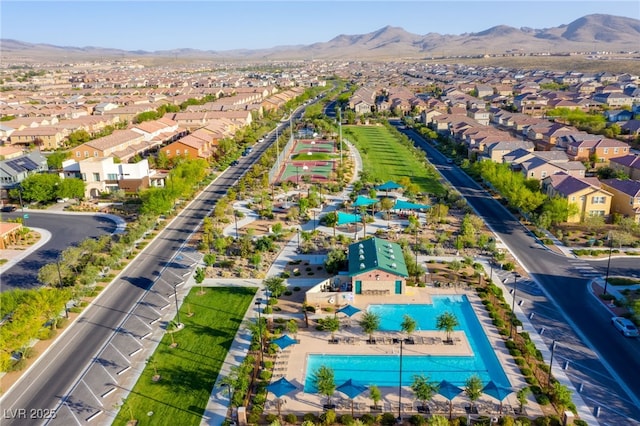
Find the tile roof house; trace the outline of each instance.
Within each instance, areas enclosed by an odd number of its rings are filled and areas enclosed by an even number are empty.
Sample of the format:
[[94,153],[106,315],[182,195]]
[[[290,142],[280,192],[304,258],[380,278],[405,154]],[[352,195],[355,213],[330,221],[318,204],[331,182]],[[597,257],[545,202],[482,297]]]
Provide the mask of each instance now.
[[400,245],[374,237],[353,243],[348,248],[348,274],[351,278],[352,286],[355,295],[380,294],[404,294],[406,290],[406,280],[408,273]]
[[632,218],[636,223],[640,223],[640,181],[634,180],[607,179],[602,181],[602,188],[612,193],[613,197],[611,209],[612,213],[620,214]]
[[621,171],[634,180],[640,180],[640,155],[629,154],[627,155],[610,159],[609,166],[613,169],[617,171]]
[[491,161],[500,163],[504,162],[504,157],[510,153],[517,150],[522,150],[530,153],[534,151],[534,144],[528,141],[499,141],[486,145],[484,151],[486,155]]
[[34,128],[27,128],[14,131],[9,138],[10,145],[34,145],[38,146],[43,150],[49,151],[57,149],[61,147],[67,134],[63,131],[51,126],[41,126]]
[[112,156],[117,157],[122,161],[126,161],[137,154],[142,154],[149,150],[149,145],[144,140],[144,135],[132,130],[116,130],[110,135],[87,142],[71,149],[71,158],[78,160],[92,157],[99,158]]
[[629,153],[629,144],[614,139],[604,138],[600,138],[598,139],[589,139],[572,141],[567,146],[567,154],[571,160],[582,161],[588,161],[590,156],[595,155],[599,163],[603,163],[607,162],[612,158],[623,156]]
[[558,173],[546,177],[542,181],[542,188],[547,194],[551,198],[556,196],[567,199],[568,203],[575,204],[578,208],[578,212],[572,216],[568,217],[567,222],[576,223],[583,221],[586,217],[593,216],[600,216],[607,217],[610,213],[611,203],[613,195],[612,193],[601,188],[600,182],[595,178],[579,178],[571,176],[565,173]]

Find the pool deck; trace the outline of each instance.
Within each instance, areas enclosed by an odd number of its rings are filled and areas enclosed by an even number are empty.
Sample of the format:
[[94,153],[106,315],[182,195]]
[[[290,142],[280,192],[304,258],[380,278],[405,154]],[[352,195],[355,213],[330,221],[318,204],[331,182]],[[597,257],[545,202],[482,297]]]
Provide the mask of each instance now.
[[[307,355],[312,354],[379,355],[399,353],[399,339],[407,338],[406,334],[399,332],[377,332],[373,334],[377,344],[367,344],[368,337],[357,324],[357,314],[355,319],[341,319],[341,329],[333,335],[339,343],[329,343],[332,334],[309,328],[298,332],[296,337],[300,343],[288,347],[279,353],[275,361],[273,381],[283,376],[299,388],[278,400],[269,392],[266,407],[267,412],[277,413],[279,403],[282,414],[292,412],[300,415],[309,412],[321,412],[327,400],[319,395],[303,392]],[[512,358],[477,295],[473,292],[460,289],[418,288],[411,287],[406,295],[364,296],[357,295],[352,305],[364,310],[370,304],[391,304],[400,303],[429,304],[433,294],[466,294],[512,386],[516,391],[527,386]],[[457,356],[471,355],[472,351],[463,331],[455,331],[452,335],[455,344],[444,344],[445,335],[444,331],[417,331],[412,334],[416,343],[403,345],[403,355],[443,355]],[[382,398],[379,404],[385,411],[397,412],[401,410],[408,416],[417,413],[417,403],[409,387],[404,385],[399,408],[398,387],[380,387]],[[496,416],[499,412],[499,402],[483,394],[476,404],[480,414]],[[354,399],[354,415],[369,412],[372,403],[367,391]],[[351,413],[351,401],[337,391],[331,401],[338,413]],[[437,394],[429,404],[431,413],[449,414],[448,400]],[[453,416],[466,415],[465,407],[469,402],[464,393],[453,399]],[[513,408],[518,407],[516,396],[514,392],[503,401],[503,413],[513,415]],[[532,416],[542,415],[542,411],[533,398],[529,397],[526,407],[527,415]],[[317,314],[314,319],[334,314]]]

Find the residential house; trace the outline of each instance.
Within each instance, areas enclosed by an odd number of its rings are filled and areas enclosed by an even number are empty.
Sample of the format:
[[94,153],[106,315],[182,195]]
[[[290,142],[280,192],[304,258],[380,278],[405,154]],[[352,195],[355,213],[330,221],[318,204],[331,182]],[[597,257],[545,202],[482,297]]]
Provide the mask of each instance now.
[[611,212],[623,215],[632,218],[636,223],[640,223],[640,181],[636,180],[607,179],[602,181],[602,188],[607,191],[613,194]]
[[23,148],[18,146],[2,145],[0,148],[0,160],[7,160],[19,157],[25,153]]
[[490,121],[490,112],[484,109],[476,108],[472,108],[467,110],[467,116],[477,121],[480,125],[488,126]]
[[1,200],[7,199],[7,191],[17,187],[24,179],[33,174],[44,172],[48,170],[47,159],[38,151],[33,151],[17,157],[0,161],[0,186],[1,190],[0,195]]
[[596,139],[575,140],[567,145],[567,154],[571,160],[580,161],[589,161],[591,157],[595,156],[598,163],[607,163],[612,158],[623,156],[629,154],[629,145],[623,142],[614,139],[602,138]]
[[595,216],[607,217],[610,213],[611,203],[613,195],[612,193],[601,188],[601,185],[597,178],[579,178],[563,173],[557,173],[546,177],[542,182],[542,187],[549,197],[561,197],[567,199],[568,202],[577,206],[577,212],[569,217],[566,222],[575,223],[583,221],[586,217]]
[[591,97],[594,101],[606,104],[610,107],[615,108],[619,108],[625,106],[632,106],[633,102],[633,98],[623,93],[605,92],[600,93],[596,93]]
[[128,193],[135,193],[150,186],[150,181],[153,171],[149,169],[149,164],[147,158],[135,163],[115,163],[113,157],[91,157],[77,161],[72,159],[63,162],[63,170],[60,177],[67,178],[77,178],[82,179],[85,184],[85,198],[91,199],[100,197],[102,193],[110,193],[122,190]]
[[510,153],[517,150],[522,150],[530,153],[534,151],[534,144],[528,141],[499,141],[486,145],[484,152],[488,159],[494,162],[500,163],[504,162],[504,157]]
[[605,111],[605,117],[608,122],[618,122],[631,120],[633,117],[633,113],[628,110],[619,110],[609,110]]
[[523,93],[514,97],[514,107],[521,113],[536,117],[541,117],[547,108],[548,99],[547,98],[534,93]]
[[609,163],[609,167],[617,171],[620,171],[626,174],[631,179],[636,180],[640,180],[640,156],[633,154],[630,154],[610,159]]
[[131,130],[116,130],[110,135],[87,142],[71,149],[72,158],[78,161],[82,159],[91,157],[100,158],[112,156],[117,157],[122,161],[126,161],[137,154],[143,154],[149,150],[149,146],[144,140],[144,135],[138,132]]
[[12,145],[25,145],[23,146],[34,145],[43,150],[48,151],[57,149],[61,147],[66,136],[65,132],[61,131],[55,127],[47,126],[40,126],[35,128],[26,128],[14,131],[9,138],[9,143]]

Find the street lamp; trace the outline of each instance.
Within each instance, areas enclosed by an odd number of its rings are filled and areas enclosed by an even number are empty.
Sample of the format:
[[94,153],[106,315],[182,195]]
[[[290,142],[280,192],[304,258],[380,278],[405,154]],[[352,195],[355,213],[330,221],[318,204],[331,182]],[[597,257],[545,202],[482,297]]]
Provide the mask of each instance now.
[[510,338],[513,338],[513,327],[515,320],[515,304],[517,288],[517,279],[519,275],[515,272],[514,273],[514,285],[513,289],[512,310],[512,317],[510,323],[510,332],[509,334]]
[[297,165],[295,166],[296,170],[296,188],[300,187],[299,186],[299,166]]
[[234,213],[235,231],[236,236],[235,237],[236,241],[239,237],[238,230],[237,216],[237,213],[234,209]]
[[607,238],[609,241],[609,251],[607,267],[605,280],[603,292],[603,296],[607,294],[608,279],[609,274],[611,257],[612,253],[613,240],[611,237],[611,233],[610,231]]
[[549,369],[547,384],[547,388],[549,388],[550,387],[552,370],[553,361],[555,346],[556,348],[556,340],[553,340],[551,348],[551,355]]
[[[59,256],[56,260],[56,263],[59,281],[59,286],[61,290],[63,287],[63,283],[60,266],[60,258]],[[68,318],[69,318],[69,314],[68,309],[67,302],[65,302],[65,317]]]
[[175,282],[173,286],[174,290],[174,296],[176,308],[176,319],[177,321],[176,326],[178,329],[181,325],[180,317],[179,314],[179,310],[177,292],[177,285],[180,283],[176,282]]
[[259,347],[259,362],[261,366],[262,364],[262,348],[263,350],[262,341],[262,331],[261,310],[261,305],[262,299],[258,297],[255,303],[258,307],[258,317]]
[[399,374],[398,397],[399,398],[398,405],[398,417],[397,419],[400,424],[402,420],[401,412],[402,402],[401,398],[402,396],[402,365],[403,345],[403,341],[404,340],[400,339],[400,343],[399,364]]

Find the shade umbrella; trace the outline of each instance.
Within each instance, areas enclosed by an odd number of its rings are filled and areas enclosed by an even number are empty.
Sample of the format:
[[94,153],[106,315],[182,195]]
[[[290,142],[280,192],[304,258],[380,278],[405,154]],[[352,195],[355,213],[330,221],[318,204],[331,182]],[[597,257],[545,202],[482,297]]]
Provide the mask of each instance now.
[[353,418],[354,412],[354,398],[362,393],[367,390],[366,386],[354,382],[351,378],[344,383],[336,388],[336,390],[348,396],[351,400],[351,414]]
[[296,389],[295,385],[294,385],[285,378],[281,376],[281,378],[270,384],[266,387],[267,390],[275,395],[278,399],[277,404],[278,412],[278,416],[282,415],[280,411],[281,407],[280,402],[280,397]]
[[393,181],[388,181],[374,188],[377,190],[384,190],[386,191],[394,189],[399,189],[403,188],[401,185]]
[[341,313],[343,313],[349,317],[350,317],[361,311],[362,310],[349,304],[341,308],[336,312]]
[[463,392],[463,389],[446,380],[442,380],[439,385],[438,393],[444,397],[449,400],[449,406],[450,410],[449,415],[450,420],[452,416],[452,399],[458,395]]
[[285,334],[271,341],[271,343],[276,344],[280,349],[284,349],[291,345],[299,343],[296,340]]
[[489,381],[485,387],[482,390],[483,393],[492,397],[500,401],[500,408],[499,413],[502,414],[503,401],[507,396],[513,392],[513,389],[509,387],[505,387],[498,384],[493,381]]
[[353,204],[353,207],[368,206],[376,203],[380,200],[371,198],[362,195],[358,195],[356,199]]

